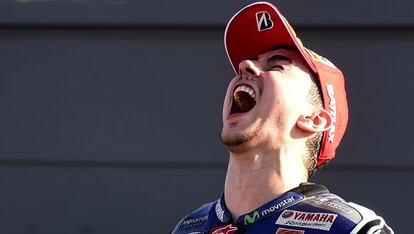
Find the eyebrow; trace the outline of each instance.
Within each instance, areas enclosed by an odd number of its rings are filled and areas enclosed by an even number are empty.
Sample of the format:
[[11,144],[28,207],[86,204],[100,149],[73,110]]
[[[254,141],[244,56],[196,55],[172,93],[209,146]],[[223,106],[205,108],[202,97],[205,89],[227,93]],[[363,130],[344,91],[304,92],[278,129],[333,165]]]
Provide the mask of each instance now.
[[277,55],[273,55],[272,57],[268,58],[267,63],[275,63],[281,61],[288,61],[286,62],[291,63],[294,61],[290,58],[282,55],[275,54]]

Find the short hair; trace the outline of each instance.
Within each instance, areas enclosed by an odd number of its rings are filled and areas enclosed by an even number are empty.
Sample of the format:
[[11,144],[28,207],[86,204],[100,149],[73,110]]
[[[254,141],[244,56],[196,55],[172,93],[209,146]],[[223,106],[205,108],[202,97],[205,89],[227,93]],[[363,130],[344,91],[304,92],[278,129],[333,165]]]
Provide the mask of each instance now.
[[[322,132],[319,132],[307,140],[305,147],[304,163],[308,173],[309,177],[313,175],[322,166],[326,165],[330,161],[327,161],[322,165],[317,166],[317,159],[319,155],[320,151],[323,134]],[[311,78],[312,82],[311,87],[307,96],[308,102],[316,108],[323,108],[323,102],[320,88],[317,79],[314,74],[311,74]]]

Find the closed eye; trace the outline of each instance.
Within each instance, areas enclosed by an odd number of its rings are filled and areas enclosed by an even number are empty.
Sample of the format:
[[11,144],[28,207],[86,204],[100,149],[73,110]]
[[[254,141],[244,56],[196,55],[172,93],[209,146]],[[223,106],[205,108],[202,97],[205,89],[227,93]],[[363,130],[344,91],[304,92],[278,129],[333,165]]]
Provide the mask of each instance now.
[[270,70],[274,71],[283,70],[284,70],[284,67],[282,65],[278,64],[274,65],[272,65]]
[[278,54],[271,57],[267,60],[268,66],[270,69],[268,70],[276,70],[276,71],[280,70],[284,70],[284,66],[292,63],[292,59],[288,57],[282,55],[278,55]]

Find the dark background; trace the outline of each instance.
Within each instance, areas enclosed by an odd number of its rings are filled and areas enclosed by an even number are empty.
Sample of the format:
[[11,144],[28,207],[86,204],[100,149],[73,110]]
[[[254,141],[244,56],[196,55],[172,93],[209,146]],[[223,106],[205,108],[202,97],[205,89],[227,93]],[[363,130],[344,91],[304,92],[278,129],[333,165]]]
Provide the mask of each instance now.
[[[224,26],[233,14],[251,1],[191,0],[168,1],[88,0],[0,0],[0,234],[24,234],[28,233],[61,234],[167,233],[180,218],[203,203],[216,199],[222,192],[228,155],[219,141],[222,102],[227,85],[233,75],[225,54],[223,43]],[[349,128],[335,160],[311,180],[325,184],[334,192],[348,200],[368,206],[384,217],[397,233],[410,233],[413,207],[411,200],[414,171],[412,125],[414,91],[412,55],[414,51],[414,2],[377,0],[359,1],[290,0],[275,2],[295,28],[305,45],[328,58],[344,71],[347,81],[350,109]]]

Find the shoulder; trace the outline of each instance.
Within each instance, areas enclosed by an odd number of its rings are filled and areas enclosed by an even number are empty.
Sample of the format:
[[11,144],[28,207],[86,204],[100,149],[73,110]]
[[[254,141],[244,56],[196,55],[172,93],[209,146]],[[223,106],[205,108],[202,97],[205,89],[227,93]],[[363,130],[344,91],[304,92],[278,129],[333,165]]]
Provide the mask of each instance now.
[[352,231],[351,234],[365,233],[370,234],[377,234],[375,233],[382,234],[392,234],[394,233],[392,229],[386,224],[383,218],[379,216],[373,211],[363,206],[359,205],[355,203],[349,202],[348,204],[358,211],[361,216],[361,220]]
[[207,225],[209,221],[212,212],[215,208],[215,204],[219,201],[215,201],[205,204],[199,208],[194,211],[190,213],[180,220],[178,224],[175,227],[172,232],[172,234],[177,234],[193,232],[194,230],[201,231],[206,228]]
[[[387,234],[392,234],[393,232],[391,228],[387,226],[383,218],[379,216],[373,211],[363,206],[350,202],[348,202],[336,195],[328,192],[329,193],[323,193],[308,197],[305,200],[298,204],[298,208],[308,211],[313,211],[302,214],[303,219],[309,219],[312,217],[316,217],[319,213],[321,219],[317,220],[316,218],[313,219],[319,222],[313,222],[313,224],[321,225],[322,228],[324,224],[326,228],[333,229],[329,231],[336,233],[365,234],[374,234],[378,233]],[[322,219],[322,217],[329,217],[326,219]]]

